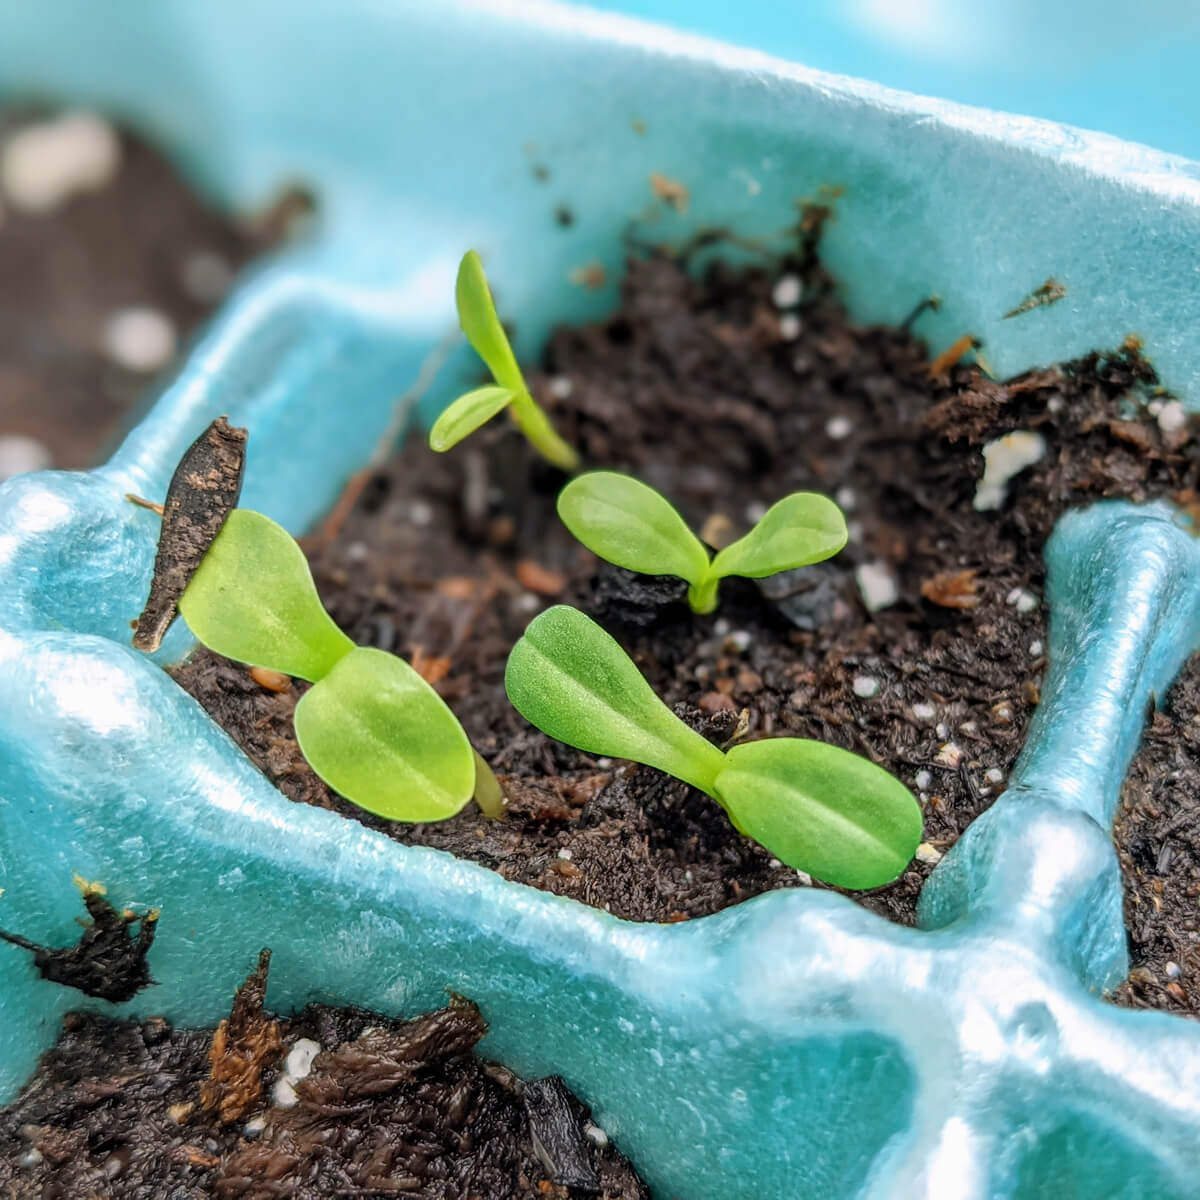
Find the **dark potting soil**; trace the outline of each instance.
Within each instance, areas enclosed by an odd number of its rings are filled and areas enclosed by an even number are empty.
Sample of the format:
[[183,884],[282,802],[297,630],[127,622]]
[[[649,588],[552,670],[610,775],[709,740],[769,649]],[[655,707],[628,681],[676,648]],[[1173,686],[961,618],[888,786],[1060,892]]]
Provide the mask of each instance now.
[[[934,359],[909,331],[853,325],[814,254],[812,220],[797,255],[769,267],[734,268],[715,261],[697,275],[665,252],[630,259],[619,311],[604,323],[556,332],[530,385],[589,464],[630,471],[665,492],[712,545],[742,534],[770,503],[794,489],[833,494],[849,513],[851,544],[832,562],[765,582],[725,581],[717,614],[692,616],[677,580],[637,578],[594,559],[557,522],[553,499],[563,480],[499,423],[442,457],[414,437],[385,469],[359,479],[307,548],[325,605],[356,641],[406,655],[445,697],[507,788],[511,812],[504,822],[485,821],[473,807],[438,825],[389,825],[334,795],[303,762],[290,723],[303,684],[267,691],[240,666],[199,651],[175,674],[289,798],[337,810],[405,842],[444,849],[518,880],[637,920],[678,921],[707,914],[770,889],[812,884],[736,832],[713,801],[652,769],[590,757],[547,739],[510,709],[501,686],[505,658],[531,616],[551,602],[575,603],[620,638],[661,697],[714,741],[785,733],[829,741],[877,760],[918,792],[925,812],[924,844],[899,881],[856,898],[888,918],[911,924],[918,892],[936,861],[1003,790],[1035,707],[1046,662],[1042,546],[1063,510],[1103,497],[1191,499],[1200,471],[1193,424],[1181,423],[1136,343],[998,383],[974,366]],[[1146,739],[1119,828],[1136,972],[1118,999],[1196,1014],[1200,969],[1196,929],[1200,834],[1196,813],[1198,677],[1191,670]],[[1016,429],[1040,432],[1049,452],[1013,480],[998,511],[973,509],[984,443]]]
[[[284,235],[283,209],[241,222],[212,209],[185,184],[163,156],[133,134],[119,132],[120,161],[110,180],[95,189],[73,195],[47,211],[26,211],[0,191],[0,434],[33,437],[48,451],[49,465],[67,469],[94,465],[127,423],[129,410],[145,396],[151,376],[178,360],[187,338],[223,296],[237,270]],[[176,336],[176,355],[159,366],[137,369],[114,359],[106,348],[106,327],[115,314],[130,308],[148,310],[164,318]],[[0,108],[0,142],[45,118],[41,112],[21,108]]]
[[[44,1057],[39,1073],[14,1104],[0,1112],[0,1196],[44,1200],[198,1200],[202,1197],[248,1200],[325,1200],[337,1196],[395,1195],[433,1200],[558,1200],[587,1196],[608,1200],[644,1200],[648,1195],[632,1169],[557,1078],[528,1082],[470,1053],[487,1028],[478,1010],[466,1000],[404,1023],[354,1009],[311,1006],[290,1019],[276,1019],[263,1008],[267,963],[261,960],[236,997],[229,1019],[216,1030],[176,1030],[160,1018],[138,1023],[78,1012],[67,1017],[58,1044]],[[305,1078],[293,1059],[320,1050]]]

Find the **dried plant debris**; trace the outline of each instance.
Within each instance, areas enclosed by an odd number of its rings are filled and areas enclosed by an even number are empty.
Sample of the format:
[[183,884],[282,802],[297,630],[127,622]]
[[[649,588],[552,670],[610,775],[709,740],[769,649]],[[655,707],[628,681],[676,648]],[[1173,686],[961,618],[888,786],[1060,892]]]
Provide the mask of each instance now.
[[[217,1031],[175,1031],[165,1021],[117,1022],[82,1013],[68,1016],[58,1044],[44,1058],[39,1074],[12,1106],[0,1111],[0,1196],[104,1197],[108,1200],[160,1200],[164,1197],[323,1200],[331,1196],[401,1195],[420,1200],[558,1200],[598,1196],[603,1200],[648,1200],[648,1193],[626,1161],[558,1078],[528,1083],[471,1053],[487,1028],[476,1006],[461,998],[416,1020],[400,1021],[359,1010],[311,1006],[290,1020],[272,1018],[262,1007],[268,959],[264,954]],[[235,1082],[238,1112],[205,1102],[219,1061],[226,1061],[234,1044],[251,1050],[241,1061],[256,1064]],[[312,1048],[307,1075],[282,1088],[287,1069],[274,1062],[283,1046]],[[256,1074],[250,1090],[240,1082]],[[221,1102],[234,1093],[222,1087]]]
[[271,953],[265,948],[260,954],[256,969],[248,976],[235,995],[230,1017],[220,1023],[214,1033],[209,1051],[210,1077],[201,1087],[200,1102],[205,1109],[213,1111],[223,1125],[245,1117],[261,1098],[264,1069],[274,1062],[282,1047],[279,1024],[265,1015],[264,1004]]
[[1044,307],[1055,303],[1065,297],[1067,293],[1065,286],[1053,278],[1048,278],[1042,285],[1035,289],[1016,306],[1003,314],[1004,319],[1010,319],[1021,315],[1039,307]]
[[246,429],[231,427],[223,416],[215,419],[185,452],[172,476],[163,508],[162,523],[149,598],[137,622],[133,638],[134,646],[149,653],[158,649],[176,614],[176,605],[208,549],[239,499],[242,484],[247,436]]
[[155,937],[159,912],[153,909],[141,915],[115,909],[106,899],[99,885],[78,881],[83,891],[84,903],[91,920],[75,945],[62,948],[43,947],[19,935],[0,930],[0,938],[33,953],[35,966],[44,979],[76,989],[87,995],[115,1003],[127,1001],[154,982],[150,974],[147,958]]

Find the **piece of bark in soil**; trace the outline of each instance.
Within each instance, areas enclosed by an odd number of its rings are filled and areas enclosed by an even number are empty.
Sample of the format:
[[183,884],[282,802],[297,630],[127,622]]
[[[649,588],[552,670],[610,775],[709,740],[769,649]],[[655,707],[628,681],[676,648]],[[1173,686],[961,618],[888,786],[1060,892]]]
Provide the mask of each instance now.
[[[33,953],[35,966],[44,979],[76,989],[89,996],[115,1003],[127,1001],[154,981],[149,972],[147,957],[154,940],[159,913],[156,909],[141,915],[116,910],[95,885],[85,885],[84,904],[92,919],[75,945],[61,948],[43,947],[19,935],[0,930],[0,938]],[[133,924],[139,925],[136,937],[131,930]]]
[[268,948],[260,952],[258,964],[237,991],[229,1018],[221,1021],[214,1033],[209,1052],[210,1076],[201,1086],[200,1101],[204,1108],[215,1113],[221,1123],[226,1124],[239,1120],[252,1110],[262,1095],[263,1071],[277,1059],[282,1046],[279,1024],[264,1013],[264,1004],[271,953]]
[[175,617],[178,600],[236,504],[241,492],[247,436],[247,430],[230,426],[223,415],[212,422],[183,455],[172,476],[163,508],[162,522],[149,597],[134,631],[133,646],[149,653],[157,650]]

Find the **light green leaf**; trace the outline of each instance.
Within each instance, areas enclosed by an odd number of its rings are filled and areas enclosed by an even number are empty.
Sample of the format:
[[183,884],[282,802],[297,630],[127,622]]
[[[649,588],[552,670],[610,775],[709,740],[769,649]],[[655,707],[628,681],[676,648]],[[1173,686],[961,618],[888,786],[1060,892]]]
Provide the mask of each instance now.
[[529,721],[551,737],[590,753],[629,759],[659,768],[708,792],[725,759],[720,751],[678,719],[660,700],[616,641],[584,614],[567,606],[553,606],[534,619],[509,656],[504,681],[510,702]]
[[354,644],[336,625],[322,607],[304,552],[286,530],[260,513],[238,508],[231,513],[179,600],[179,611],[200,643],[228,658],[310,680],[323,678]]
[[793,493],[774,504],[749,533],[720,552],[712,562],[713,574],[720,577],[732,575],[759,578],[827,559],[841,550],[847,542],[847,528],[841,509],[829,499],[817,493]]
[[717,776],[715,794],[739,830],[759,843],[786,864],[839,887],[862,889],[880,886],[897,878],[911,860],[922,835],[922,812],[915,799],[899,780],[866,759],[839,748],[807,739],[778,738],[735,746],[725,756],[725,766]]
[[499,320],[479,255],[470,249],[461,260],[456,282],[456,303],[460,324],[470,344],[489,367],[497,383],[519,394],[528,390],[507,337]]
[[559,516],[573,535],[593,552],[615,565],[645,574],[673,575],[694,583],[704,577],[709,567],[708,553],[671,504],[654,489],[629,476],[613,472],[597,471],[573,479],[560,493],[557,504]]
[[376,649],[355,648],[301,698],[294,712],[295,731],[302,752],[317,774],[331,787],[363,809],[386,818],[411,822],[437,821],[451,817],[467,803],[475,789],[475,754],[461,726],[444,702],[410,665],[395,656]]
[[429,447],[436,452],[445,452],[464,439],[508,406],[514,400],[514,394],[510,389],[493,385],[488,385],[466,393],[448,406],[435,421],[429,435]]

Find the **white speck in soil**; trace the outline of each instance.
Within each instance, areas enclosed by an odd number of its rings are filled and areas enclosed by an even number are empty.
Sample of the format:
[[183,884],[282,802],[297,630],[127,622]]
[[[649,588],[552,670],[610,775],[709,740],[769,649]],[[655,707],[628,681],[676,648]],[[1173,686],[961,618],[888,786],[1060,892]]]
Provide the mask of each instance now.
[[924,842],[918,845],[915,855],[916,859],[923,863],[933,865],[938,863],[943,856],[942,852],[930,843]]
[[1182,973],[1182,969],[1178,963],[1172,960],[1168,960],[1164,965],[1165,973],[1169,979],[1175,980],[1179,978]]
[[850,435],[854,427],[852,420],[848,417],[843,415],[837,415],[826,421],[825,432],[830,438],[836,440],[842,440]]
[[784,313],[779,319],[779,327],[780,337],[785,341],[792,341],[798,338],[803,328],[799,317],[792,313]]
[[369,549],[363,541],[355,541],[348,544],[345,549],[345,556],[348,561],[355,562],[363,562],[369,557]]
[[973,720],[966,720],[959,727],[960,731],[968,736],[977,734],[978,730],[977,722]]
[[584,1127],[584,1134],[595,1146],[602,1147],[608,1145],[609,1141],[608,1136],[600,1126],[593,1122],[588,1122]]
[[273,1098],[276,1106],[286,1108],[294,1107],[299,1100],[294,1088],[295,1083],[307,1077],[311,1070],[312,1064],[316,1057],[321,1051],[321,1045],[312,1039],[299,1038],[287,1054],[282,1075],[276,1080],[273,1091]]
[[745,630],[734,630],[728,636],[728,640],[735,648],[739,653],[743,653],[748,649],[751,644],[753,639],[751,633]]
[[755,501],[746,505],[743,514],[746,521],[755,524],[765,516],[768,506],[760,501]]
[[0,435],[0,482],[18,475],[46,469],[51,465],[52,460],[50,451],[43,443],[34,438],[18,434]]
[[845,511],[852,511],[855,507],[857,498],[853,488],[846,486],[841,486],[835,494],[835,502]]
[[926,791],[932,785],[932,773],[925,768],[917,772],[914,782],[919,791]]
[[1035,657],[1039,657],[1043,654],[1044,648],[1043,642],[1039,639],[1036,639],[1031,642],[1029,649],[1031,654]]
[[895,604],[899,598],[899,590],[898,585],[888,566],[881,562],[861,564],[856,570],[856,578],[864,604],[869,612],[876,612]]
[[251,1118],[243,1125],[243,1134],[246,1136],[256,1136],[264,1131],[266,1123],[266,1115],[261,1113]]
[[103,348],[106,355],[119,366],[132,372],[147,373],[159,370],[169,362],[175,351],[176,335],[173,325],[165,314],[156,309],[148,307],[132,307],[116,311],[108,319],[103,334]]
[[879,680],[873,676],[859,675],[853,679],[852,685],[854,693],[861,698],[867,699],[875,697],[879,693],[880,685]]
[[944,741],[949,737],[949,727],[944,723],[939,723],[935,728],[936,737]]
[[541,600],[535,593],[529,592],[524,592],[516,599],[515,606],[519,611],[531,613],[537,611],[541,606]]
[[987,770],[984,777],[989,783],[998,784],[1004,782],[1004,773],[1000,768],[992,767]]
[[0,156],[0,180],[14,207],[28,213],[49,213],[75,194],[102,189],[112,180],[120,164],[120,142],[111,125],[94,113],[74,112],[23,127],[7,140]]
[[428,526],[434,519],[434,509],[427,501],[416,499],[409,505],[408,516],[411,523],[418,526]]
[[573,855],[572,851],[568,848],[564,847],[557,850],[557,856],[560,860],[569,861],[572,859]]
[[921,701],[913,704],[911,708],[913,717],[918,720],[925,721],[934,719],[936,712],[936,707],[932,703]]
[[1018,613],[1027,614],[1036,610],[1040,604],[1037,596],[1029,590],[1021,588],[1014,588],[1006,595],[1006,603],[1015,607]]
[[1157,418],[1159,425],[1163,432],[1170,433],[1176,432],[1183,428],[1187,421],[1187,414],[1181,402],[1177,400],[1172,400],[1163,404],[1162,408]]
[[549,389],[551,396],[556,399],[562,400],[570,397],[573,390],[573,384],[571,379],[566,376],[555,376],[550,380]]
[[718,618],[714,623],[713,629],[715,634],[720,637],[727,636],[731,630],[730,622],[725,618]]
[[1007,485],[1012,478],[1041,459],[1046,453],[1047,445],[1044,437],[1038,432],[1018,430],[1003,436],[985,445],[982,450],[986,469],[977,487],[973,505],[977,511],[987,511],[1001,508],[1007,497]]
[[782,309],[792,308],[799,304],[803,292],[801,279],[797,276],[792,274],[787,274],[780,277],[772,289],[772,301],[777,308]]
[[801,870],[796,870],[795,875],[800,886],[812,886],[812,878],[810,874]]
[[957,768],[963,760],[963,751],[954,742],[946,742],[940,747],[935,759],[938,764],[953,769]]

